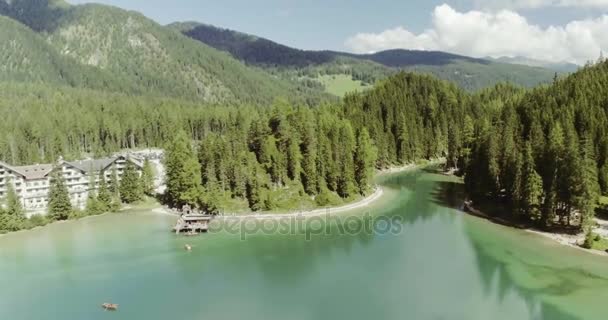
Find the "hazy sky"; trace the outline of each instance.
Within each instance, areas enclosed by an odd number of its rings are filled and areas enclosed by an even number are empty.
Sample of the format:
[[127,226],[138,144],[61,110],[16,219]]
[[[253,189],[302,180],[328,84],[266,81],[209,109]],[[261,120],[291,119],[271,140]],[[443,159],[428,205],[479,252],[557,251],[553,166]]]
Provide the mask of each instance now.
[[370,52],[393,48],[440,50],[481,57],[486,56],[522,56],[547,60],[583,63],[587,60],[597,58],[602,50],[608,51],[608,0],[439,0],[417,1],[395,0],[178,0],[171,1],[160,0],[67,0],[72,3],[99,2],[139,11],[163,24],[178,21],[198,21],[257,35],[291,46],[304,49],[328,49],[358,52]]

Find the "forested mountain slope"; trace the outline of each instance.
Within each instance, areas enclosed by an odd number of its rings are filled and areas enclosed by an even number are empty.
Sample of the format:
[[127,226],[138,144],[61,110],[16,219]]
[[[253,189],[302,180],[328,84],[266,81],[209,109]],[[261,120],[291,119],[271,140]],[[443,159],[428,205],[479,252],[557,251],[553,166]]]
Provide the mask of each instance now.
[[[138,13],[107,6],[92,4],[72,6],[48,0],[16,0],[8,3],[3,0],[4,6],[3,13],[24,23],[40,34],[20,28],[25,37],[45,40],[47,47],[35,46],[31,48],[39,51],[32,63],[42,63],[40,55],[62,56],[72,64],[86,71],[74,71],[73,78],[92,78],[92,83],[105,83],[109,88],[119,83],[124,92],[142,94],[153,94],[202,100],[206,102],[231,102],[268,103],[278,96],[288,97],[312,104],[321,97],[321,93],[301,85],[275,79],[266,72],[246,66],[228,55],[188,38],[173,30],[160,25]],[[53,82],[65,82],[61,77],[47,71],[44,67],[31,77],[47,78]],[[91,85],[95,89],[107,89],[100,85]],[[110,80],[105,81],[105,76],[111,76]]]
[[508,205],[519,218],[532,221],[543,227],[573,225],[580,227],[590,224],[599,195],[608,193],[608,62],[600,62],[594,66],[587,66],[578,72],[549,86],[515,94],[496,88],[487,93],[485,116],[481,117],[475,127],[475,136],[465,150],[470,149],[461,157],[465,160],[467,188],[475,200],[491,199]]
[[320,76],[345,74],[351,76],[353,80],[359,80],[366,84],[374,83],[401,70],[407,70],[428,73],[453,82],[468,90],[475,90],[493,85],[499,82],[510,82],[514,84],[528,87],[549,82],[554,76],[555,72],[547,69],[518,65],[514,65],[456,55],[443,52],[404,50],[390,50],[372,54],[355,54],[327,51],[310,51],[291,48],[266,39],[226,29],[217,28],[213,26],[194,23],[177,23],[170,26],[192,38],[229,53],[248,64],[263,67],[290,78],[319,79]]
[[107,87],[111,89],[129,89],[129,83],[116,83],[111,75],[104,71],[90,67],[81,65],[69,58],[61,55],[41,36],[35,33],[31,29],[8,17],[0,16],[0,71],[0,81],[10,81],[34,83],[42,83],[54,85],[67,85],[77,87],[87,87],[96,88]]

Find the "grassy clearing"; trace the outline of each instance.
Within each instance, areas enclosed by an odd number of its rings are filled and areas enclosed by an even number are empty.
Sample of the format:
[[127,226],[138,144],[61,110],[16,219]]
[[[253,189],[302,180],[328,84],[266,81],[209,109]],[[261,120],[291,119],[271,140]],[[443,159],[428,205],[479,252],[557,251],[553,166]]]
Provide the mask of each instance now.
[[361,81],[357,80],[353,80],[350,75],[324,75],[316,78],[316,80],[320,82],[325,86],[326,92],[337,96],[342,97],[347,93],[357,91],[362,91],[372,87],[368,85],[364,85]]

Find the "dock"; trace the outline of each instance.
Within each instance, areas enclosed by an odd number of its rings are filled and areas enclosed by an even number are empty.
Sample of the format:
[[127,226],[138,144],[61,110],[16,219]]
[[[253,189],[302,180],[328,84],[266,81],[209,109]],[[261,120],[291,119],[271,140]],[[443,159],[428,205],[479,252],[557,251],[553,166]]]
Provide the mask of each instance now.
[[178,220],[173,230],[177,234],[184,233],[193,235],[208,231],[209,227],[209,222],[212,218],[212,215],[200,214],[183,214]]

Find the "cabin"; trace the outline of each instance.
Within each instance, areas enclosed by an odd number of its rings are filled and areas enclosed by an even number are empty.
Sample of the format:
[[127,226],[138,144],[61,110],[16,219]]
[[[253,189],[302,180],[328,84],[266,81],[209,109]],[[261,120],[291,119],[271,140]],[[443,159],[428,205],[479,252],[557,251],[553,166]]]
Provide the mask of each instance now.
[[209,222],[212,218],[212,216],[204,214],[183,214],[178,220],[173,230],[177,234],[182,233],[193,234],[197,234],[203,232],[207,232],[209,228]]

